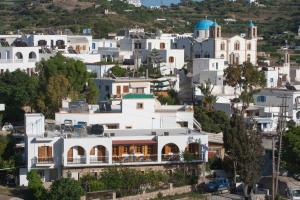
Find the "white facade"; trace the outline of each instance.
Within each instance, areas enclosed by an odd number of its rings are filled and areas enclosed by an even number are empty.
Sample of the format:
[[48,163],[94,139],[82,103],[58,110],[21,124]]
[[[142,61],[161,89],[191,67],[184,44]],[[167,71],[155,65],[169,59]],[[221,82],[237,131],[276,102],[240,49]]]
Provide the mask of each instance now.
[[0,47],[0,73],[7,71],[7,70],[11,72],[16,70],[19,69],[26,72],[30,74],[34,72],[34,70],[36,63],[40,61],[39,51],[40,47],[17,47],[11,46],[9,47]]
[[87,112],[78,113],[70,112],[66,109],[65,109],[60,112],[55,114],[55,119],[57,124],[63,124],[65,120],[71,120],[75,125],[79,122],[85,122],[89,125],[94,124],[99,124],[103,125],[105,129],[109,129],[111,126],[115,129],[147,129],[174,128],[187,127],[192,129],[194,120],[193,115],[193,107],[191,106],[180,105],[174,106],[163,106],[155,99],[153,95],[143,94],[128,94],[123,97],[121,104],[115,105],[111,105],[111,110],[106,112],[92,111],[91,109]]
[[157,51],[159,55],[158,54],[156,60],[160,60],[160,69],[162,74],[165,75],[174,74],[176,69],[181,69],[185,66],[184,57],[184,49],[175,49],[174,46],[173,41],[175,37],[168,35],[162,35],[154,38],[147,38],[135,39],[127,37],[124,38],[119,41],[120,45],[120,56],[124,59],[131,59],[135,60],[140,59],[142,63],[146,63],[150,62],[150,59],[153,53],[153,51]]
[[100,94],[99,100],[103,101],[106,100],[115,99],[119,99],[124,95],[132,93],[141,94],[151,94],[151,83],[152,79],[138,78],[114,78],[116,79],[110,78],[98,78],[94,80],[99,90]]
[[229,64],[237,64],[239,65],[245,62],[250,62],[255,65],[257,64],[257,27],[250,21],[248,28],[248,33],[246,37],[242,37],[238,35],[231,37],[222,37],[221,31],[221,27],[215,22],[206,19],[197,22],[195,26],[194,31],[193,38],[189,37],[179,37],[175,40],[177,48],[183,48],[186,50],[185,57],[186,59],[201,58],[222,58],[229,62]]
[[[26,123],[26,130],[30,131],[26,135],[26,153],[27,167],[20,169],[20,185],[28,185],[26,178],[26,173],[34,168],[41,176],[43,181],[49,182],[57,179],[62,176],[70,176],[76,180],[83,174],[89,172],[93,173],[101,171],[101,168],[120,165],[125,166],[150,166],[180,164],[185,163],[180,153],[188,151],[193,157],[192,162],[199,164],[208,161],[208,135],[186,128],[164,129],[141,129],[119,130],[104,130],[104,133],[94,134],[90,134],[86,131],[82,132],[78,135],[75,130],[59,129],[46,129],[44,133],[35,135],[29,134],[34,130],[40,129],[35,127],[27,128],[27,126],[32,126],[32,123]],[[43,121],[43,116],[36,114],[28,114],[24,117],[27,122],[32,121]],[[165,148],[171,146],[169,150]],[[86,171],[81,174],[82,170]],[[76,113],[80,117],[81,114]]]
[[268,89],[263,89],[258,93],[254,95],[254,99],[256,107],[257,106],[262,106],[268,108],[276,107],[273,109],[277,112],[272,113],[275,115],[278,115],[278,109],[275,109],[281,106],[283,101],[281,97],[285,97],[286,95],[287,109],[287,116],[298,124],[300,124],[300,91],[298,90],[275,89]]

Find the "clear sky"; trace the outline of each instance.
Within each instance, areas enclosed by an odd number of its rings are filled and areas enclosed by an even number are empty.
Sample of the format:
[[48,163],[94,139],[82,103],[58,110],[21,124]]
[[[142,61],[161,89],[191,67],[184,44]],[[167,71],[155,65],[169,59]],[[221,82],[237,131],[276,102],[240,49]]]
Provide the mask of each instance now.
[[162,2],[163,5],[171,5],[169,4],[173,3],[175,4],[180,2],[180,0],[141,0],[142,4],[146,6],[160,6]]

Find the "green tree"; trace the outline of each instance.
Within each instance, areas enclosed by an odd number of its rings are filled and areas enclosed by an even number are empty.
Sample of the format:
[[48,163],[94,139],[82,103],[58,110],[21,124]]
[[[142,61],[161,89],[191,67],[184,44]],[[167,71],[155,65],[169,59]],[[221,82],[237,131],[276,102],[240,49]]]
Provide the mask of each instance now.
[[62,178],[53,182],[50,189],[50,195],[49,195],[51,200],[79,200],[80,198],[84,193],[83,189],[80,184],[80,182],[70,178]]
[[248,107],[251,102],[253,102],[253,94],[258,91],[257,90],[266,85],[266,79],[263,71],[258,71],[257,67],[253,65],[250,63],[244,63],[243,65],[233,66],[228,67],[224,71],[224,75],[226,84],[235,88],[239,87],[243,89],[242,94],[241,92],[240,99],[241,99],[243,103],[243,107],[242,111],[243,111]]
[[204,82],[206,83],[201,83],[199,87],[203,95],[202,104],[203,107],[209,111],[212,111],[213,109],[213,107],[217,100],[217,98],[216,96],[212,94],[213,88],[214,88],[211,82],[209,81]]
[[15,121],[22,120],[24,111],[23,112],[23,107],[26,106],[32,107],[34,105],[34,101],[37,95],[36,91],[37,85],[37,80],[35,76],[29,76],[25,73],[19,70],[12,72],[6,72],[0,75],[0,102],[5,103],[6,107],[4,114],[4,120]]
[[99,95],[99,91],[93,79],[89,79],[88,82],[88,84],[86,94],[86,99],[89,104],[93,104],[97,103],[97,100]]
[[47,192],[45,188],[44,188],[42,183],[41,178],[35,170],[31,170],[31,171],[27,173],[28,187],[30,194],[30,199],[35,200],[44,200],[48,199],[47,196]]
[[48,106],[56,112],[57,111],[58,111],[61,106],[62,99],[66,98],[69,94],[69,90],[70,86],[68,79],[63,75],[56,75],[51,77],[50,76],[48,83],[46,91],[47,92],[46,95],[49,100],[49,104],[46,106]]
[[234,174],[236,178],[236,172],[239,174],[244,184],[244,193],[247,197],[248,193],[248,188],[252,189],[259,179],[260,175],[261,165],[262,167],[263,150],[262,143],[260,135],[253,126],[246,127],[244,119],[241,115],[234,113],[230,121],[230,126],[226,127],[224,134],[224,144],[225,150],[227,154],[233,162]]
[[300,173],[300,164],[299,166],[300,160],[300,128],[299,126],[297,127],[293,127],[288,130],[283,136],[282,144],[282,158],[288,171],[292,173]]
[[170,89],[168,92],[168,96],[159,95],[158,97],[158,101],[159,100],[161,104],[174,105],[178,105],[180,102],[178,95],[178,94],[174,89]]
[[198,106],[194,106],[194,115],[196,119],[201,125],[202,130],[204,131],[216,133],[220,133],[220,132],[224,131],[225,127],[229,125],[229,119],[228,115],[224,112],[223,111],[215,110],[209,111]]
[[125,77],[126,75],[126,69],[123,68],[118,65],[116,65],[112,67],[111,70],[112,74],[116,76],[117,77]]
[[55,112],[57,112],[61,105],[61,100],[66,97],[73,99],[82,98],[86,98],[88,102],[93,102],[94,99],[98,97],[92,85],[92,89],[86,93],[84,89],[88,81],[89,75],[84,64],[80,61],[74,60],[75,59],[66,58],[60,54],[58,54],[54,57],[53,57],[46,61],[44,60],[37,64],[37,69],[39,73],[38,90],[38,96],[35,101],[35,108],[37,112],[42,112],[48,117],[53,117]]

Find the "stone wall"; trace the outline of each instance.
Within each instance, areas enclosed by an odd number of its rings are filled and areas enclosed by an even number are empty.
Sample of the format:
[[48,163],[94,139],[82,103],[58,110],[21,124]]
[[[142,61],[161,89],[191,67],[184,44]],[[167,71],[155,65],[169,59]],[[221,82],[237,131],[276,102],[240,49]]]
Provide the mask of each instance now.
[[153,192],[140,194],[139,195],[123,197],[121,198],[117,198],[117,200],[133,200],[148,199],[152,199],[157,197],[160,192],[163,196],[171,195],[187,193],[192,191],[193,189],[193,187],[188,185],[189,186],[176,187],[172,187],[172,185],[170,185],[170,189],[161,190]]

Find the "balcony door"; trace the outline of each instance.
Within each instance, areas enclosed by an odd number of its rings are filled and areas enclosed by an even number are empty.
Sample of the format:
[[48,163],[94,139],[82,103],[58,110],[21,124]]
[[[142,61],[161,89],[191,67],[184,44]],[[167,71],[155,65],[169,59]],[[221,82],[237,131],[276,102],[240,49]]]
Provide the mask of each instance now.
[[38,147],[38,162],[43,162],[50,161],[51,158],[52,160],[52,146],[42,146]]

